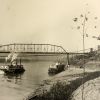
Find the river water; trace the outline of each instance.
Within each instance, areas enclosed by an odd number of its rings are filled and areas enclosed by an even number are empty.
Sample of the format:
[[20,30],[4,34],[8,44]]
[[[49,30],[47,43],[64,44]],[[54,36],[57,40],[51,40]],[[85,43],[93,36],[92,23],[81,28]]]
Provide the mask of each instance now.
[[[0,100],[23,100],[23,98],[25,98],[29,93],[33,92],[36,87],[37,89],[37,87],[41,82],[41,81],[46,79],[50,77],[48,74],[48,69],[49,65],[53,63],[53,60],[52,62],[50,61],[45,61],[47,62],[41,61],[31,61],[29,62],[23,62],[24,67],[26,71],[21,75],[13,76],[9,75],[5,75],[1,70],[0,73]],[[0,66],[4,64],[2,63],[0,63]]]

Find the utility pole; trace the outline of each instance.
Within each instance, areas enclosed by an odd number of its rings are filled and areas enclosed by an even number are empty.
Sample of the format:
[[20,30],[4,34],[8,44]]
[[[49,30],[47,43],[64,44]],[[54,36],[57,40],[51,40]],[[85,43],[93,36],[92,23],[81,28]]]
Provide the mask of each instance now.
[[82,100],[85,100],[84,95],[84,82],[85,70],[85,55],[84,57],[85,53],[85,28],[86,18],[87,18],[85,14],[83,24],[83,71],[82,84]]

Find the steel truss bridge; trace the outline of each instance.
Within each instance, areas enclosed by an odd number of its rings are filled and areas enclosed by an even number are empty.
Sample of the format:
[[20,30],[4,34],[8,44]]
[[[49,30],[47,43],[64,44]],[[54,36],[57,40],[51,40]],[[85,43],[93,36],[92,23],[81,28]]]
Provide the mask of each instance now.
[[50,44],[24,44],[14,43],[14,44],[0,45],[0,52],[10,52],[14,51],[15,52],[28,53],[48,53],[52,54],[55,53],[59,53],[63,54],[64,53],[68,53],[62,48],[64,47]]
[[12,44],[0,45],[0,53],[7,53],[12,52],[25,53],[40,54],[66,54],[70,55],[75,54],[84,54],[81,52],[68,52],[61,46],[49,44],[27,44],[19,43],[16,43]]

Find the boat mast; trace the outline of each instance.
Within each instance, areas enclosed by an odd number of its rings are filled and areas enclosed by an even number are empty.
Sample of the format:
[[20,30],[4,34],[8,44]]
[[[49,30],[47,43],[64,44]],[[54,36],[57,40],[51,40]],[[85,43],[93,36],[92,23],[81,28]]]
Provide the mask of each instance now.
[[17,64],[17,58],[16,60],[16,66]]
[[21,64],[21,57],[20,59],[20,66]]

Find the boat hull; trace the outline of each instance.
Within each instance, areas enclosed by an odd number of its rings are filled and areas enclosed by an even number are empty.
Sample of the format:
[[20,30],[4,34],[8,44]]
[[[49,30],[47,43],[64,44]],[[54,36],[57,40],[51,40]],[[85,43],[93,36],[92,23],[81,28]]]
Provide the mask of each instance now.
[[22,73],[26,70],[22,69],[14,69],[12,70],[4,70],[5,73],[16,73],[14,74],[21,73]]
[[49,68],[48,73],[51,74],[56,74],[61,72],[65,70],[65,65],[63,64],[59,64],[61,65],[56,65],[56,67],[54,68]]
[[23,65],[18,65],[14,66],[12,65],[8,65],[8,66],[3,68],[3,66],[0,70],[2,70],[6,73],[16,73],[14,74],[18,73],[22,73],[26,70],[23,68]]

